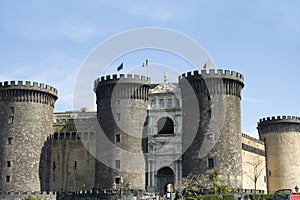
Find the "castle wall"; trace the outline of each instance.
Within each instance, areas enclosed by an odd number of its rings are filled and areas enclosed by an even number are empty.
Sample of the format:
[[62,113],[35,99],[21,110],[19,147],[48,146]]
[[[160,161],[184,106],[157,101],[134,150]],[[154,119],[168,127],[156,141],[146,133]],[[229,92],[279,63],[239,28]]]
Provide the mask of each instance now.
[[286,116],[279,117],[265,118],[259,120],[258,127],[259,134],[261,140],[265,142],[266,153],[267,157],[266,158],[268,182],[268,191],[271,193],[275,192],[276,190],[289,188],[294,190],[295,186],[300,184],[299,180],[300,174],[300,159],[297,158],[300,152],[300,118],[296,117]]
[[221,172],[219,177],[222,182],[234,188],[242,188],[242,151],[240,110],[241,90],[244,86],[243,81],[243,77],[240,73],[218,70],[219,71],[210,70],[207,74],[206,70],[202,70],[200,75],[196,70],[193,74],[190,72],[179,77],[179,84],[182,92],[183,106],[182,108],[183,112],[183,176],[190,174],[208,173],[217,168]]
[[[250,190],[254,191],[256,188],[257,193],[263,193],[261,192],[267,193],[267,185],[266,168],[265,161],[266,163],[265,154],[265,147],[263,142],[252,137],[244,134],[242,134],[242,157],[243,179],[243,189]],[[256,186],[254,181],[257,177]]]
[[25,86],[21,81],[16,84],[13,80],[12,83],[4,82],[4,84],[0,83],[0,108],[1,112],[0,117],[0,132],[2,136],[0,139],[0,153],[0,162],[0,191],[41,191],[40,168],[40,163],[44,162],[41,157],[43,145],[47,138],[52,133],[53,109],[54,103],[57,98],[56,96],[57,92],[55,88],[41,84],[26,82]]
[[[150,86],[150,78],[129,75],[117,77],[117,74],[112,77],[108,76],[95,81],[95,90],[97,97],[97,110],[98,120],[101,128],[98,132],[97,139],[97,158],[99,158],[96,163],[96,189],[103,189],[112,188],[114,182],[118,187],[126,187],[130,184],[132,189],[145,189],[145,161],[143,153],[142,144],[143,140],[142,135],[147,113],[148,99],[148,90]],[[121,185],[121,177],[124,181]]]
[[[91,149],[95,149],[95,133],[83,133],[82,138],[80,138],[77,134],[73,132],[74,133],[60,133],[57,139],[53,138],[52,141],[51,162],[51,166],[50,191],[57,191],[72,192],[82,190],[91,190],[94,188],[95,178],[95,159],[90,151]],[[66,134],[70,134],[69,136]]]

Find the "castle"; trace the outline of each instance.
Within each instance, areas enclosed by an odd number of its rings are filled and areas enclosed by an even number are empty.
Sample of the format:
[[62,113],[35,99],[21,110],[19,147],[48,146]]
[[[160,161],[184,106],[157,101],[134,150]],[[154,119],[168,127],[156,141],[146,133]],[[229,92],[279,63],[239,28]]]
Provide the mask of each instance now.
[[241,91],[244,86],[244,77],[238,72],[211,69],[186,73],[179,76],[178,83],[169,83],[166,73],[162,84],[153,84],[149,77],[134,75],[117,75],[102,77],[95,80],[94,89],[96,96],[97,112],[90,108],[84,108],[79,111],[68,111],[60,113],[53,113],[54,104],[58,97],[56,88],[34,82],[0,82],[0,132],[2,136],[0,140],[0,192],[19,191],[42,191],[71,192],[83,190],[125,189],[164,193],[172,187],[176,189],[176,185],[180,179],[191,174],[207,174],[217,168],[220,172],[220,180],[240,192],[253,193],[255,189],[259,193],[270,193],[283,188],[293,188],[300,183],[297,179],[300,175],[300,159],[296,158],[300,150],[300,118],[288,116],[267,117],[259,120],[258,124],[259,140],[241,132]]

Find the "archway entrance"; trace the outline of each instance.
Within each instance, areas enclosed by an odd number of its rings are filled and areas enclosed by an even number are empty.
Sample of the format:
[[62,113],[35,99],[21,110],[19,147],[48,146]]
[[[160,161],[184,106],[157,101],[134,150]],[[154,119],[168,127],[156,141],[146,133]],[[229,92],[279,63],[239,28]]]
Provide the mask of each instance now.
[[174,124],[172,120],[168,117],[164,117],[160,119],[159,119],[157,123],[158,134],[174,134]]
[[159,169],[157,173],[157,185],[156,190],[161,194],[165,194],[169,187],[169,189],[173,187],[174,183],[174,175],[173,170],[169,167],[166,167]]

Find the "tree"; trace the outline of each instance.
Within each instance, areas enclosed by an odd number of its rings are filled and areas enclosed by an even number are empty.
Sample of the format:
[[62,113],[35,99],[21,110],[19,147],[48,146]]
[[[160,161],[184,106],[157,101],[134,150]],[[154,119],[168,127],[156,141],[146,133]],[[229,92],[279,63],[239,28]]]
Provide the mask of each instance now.
[[225,184],[221,183],[221,181],[219,179],[219,171],[218,169],[214,169],[209,175],[210,178],[213,183],[213,189],[212,187],[211,191],[217,194],[221,194],[219,195],[231,193],[235,191],[235,188],[232,188]]
[[183,196],[185,197],[192,196],[196,196],[204,192],[203,191],[203,190],[208,188],[209,186],[209,179],[207,175],[202,175],[204,174],[199,175],[195,175],[189,174],[187,177],[183,178],[177,183],[176,188],[179,193]]
[[256,194],[258,178],[262,175],[262,173],[265,168],[264,163],[262,159],[259,159],[259,156],[255,157],[257,158],[250,160],[252,161],[246,162],[250,167],[251,170],[247,171],[244,171],[244,172],[254,183],[254,190],[255,194]]

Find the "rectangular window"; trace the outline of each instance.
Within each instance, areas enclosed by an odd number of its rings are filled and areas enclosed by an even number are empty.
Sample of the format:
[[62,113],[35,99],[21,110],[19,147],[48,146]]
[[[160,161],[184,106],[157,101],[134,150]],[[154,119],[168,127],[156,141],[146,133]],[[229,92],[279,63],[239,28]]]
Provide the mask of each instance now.
[[10,176],[6,176],[6,182],[9,183],[10,181]]
[[7,167],[11,167],[11,161],[7,161]]
[[9,124],[14,124],[14,116],[9,116]]
[[271,171],[269,171],[269,176],[271,176]]
[[214,168],[214,159],[212,158],[208,158],[208,168]]
[[120,184],[120,178],[118,177],[119,178],[115,178],[115,182],[116,184]]
[[207,114],[208,119],[211,119],[212,115],[212,113],[210,109],[209,111],[208,109]]
[[8,137],[7,142],[8,145],[12,145],[13,143],[13,138],[12,137]]
[[121,136],[122,135],[118,134],[116,136],[116,143],[122,142],[121,141]]
[[120,160],[115,160],[115,169],[120,169]]
[[10,107],[10,113],[14,113],[14,107]]
[[56,168],[56,164],[57,163],[53,162],[53,170],[57,169]]
[[214,135],[210,133],[208,133],[207,136],[207,140],[211,140],[210,141],[214,139]]
[[120,121],[121,119],[120,113],[117,113],[117,120]]
[[160,99],[160,107],[164,107],[164,99]]
[[74,168],[76,171],[77,167],[77,161],[75,161],[74,164]]

